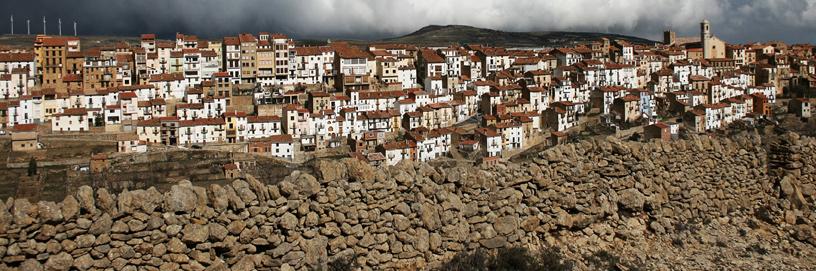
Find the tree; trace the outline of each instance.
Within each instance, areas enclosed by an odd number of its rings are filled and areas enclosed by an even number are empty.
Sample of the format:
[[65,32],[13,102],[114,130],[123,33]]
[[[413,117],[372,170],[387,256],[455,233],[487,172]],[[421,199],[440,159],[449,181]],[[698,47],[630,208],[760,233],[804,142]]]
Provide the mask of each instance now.
[[33,157],[31,157],[30,161],[29,159],[28,170],[28,176],[32,176],[37,175],[37,162],[35,158]]

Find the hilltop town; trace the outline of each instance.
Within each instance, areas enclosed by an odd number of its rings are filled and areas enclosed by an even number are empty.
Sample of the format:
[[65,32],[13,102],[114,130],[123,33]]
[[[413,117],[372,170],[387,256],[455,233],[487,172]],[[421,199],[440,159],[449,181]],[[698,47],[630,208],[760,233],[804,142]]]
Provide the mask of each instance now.
[[816,141],[811,101],[816,85],[816,46],[778,42],[739,44],[722,41],[704,19],[698,37],[681,37],[667,30],[662,41],[649,44],[605,37],[553,47],[503,48],[490,45],[460,44],[439,47],[402,43],[355,43],[338,41],[307,45],[280,33],[241,34],[210,40],[180,33],[171,41],[150,33],[112,43],[92,43],[74,36],[33,36],[31,46],[0,44],[0,161],[0,266],[0,270],[457,270],[504,270],[486,263],[489,256],[515,270],[809,270],[816,266]]
[[[338,41],[319,46],[299,46],[286,35],[273,33],[241,34],[208,41],[192,35],[177,34],[174,40],[162,40],[153,34],[142,34],[138,44],[121,42],[112,47],[85,48],[78,37],[37,35],[31,48],[3,47],[0,59],[0,133],[10,138],[12,152],[47,152],[49,147],[38,141],[43,137],[92,138],[97,135],[115,139],[117,149],[81,154],[92,160],[103,160],[114,153],[140,153],[171,149],[212,149],[246,153],[299,163],[318,157],[352,157],[373,165],[395,165],[404,159],[422,162],[443,159],[489,164],[504,160],[537,146],[547,147],[593,136],[614,136],[636,140],[670,140],[694,134],[713,134],[736,123],[751,125],[775,121],[780,115],[810,118],[812,90],[816,89],[816,49],[811,45],[778,42],[735,44],[717,39],[708,21],[702,21],[699,37],[679,37],[667,30],[663,42],[647,45],[607,39],[561,48],[503,48],[469,44],[434,47],[377,43],[361,46]],[[240,170],[240,162],[222,165],[225,171]]]

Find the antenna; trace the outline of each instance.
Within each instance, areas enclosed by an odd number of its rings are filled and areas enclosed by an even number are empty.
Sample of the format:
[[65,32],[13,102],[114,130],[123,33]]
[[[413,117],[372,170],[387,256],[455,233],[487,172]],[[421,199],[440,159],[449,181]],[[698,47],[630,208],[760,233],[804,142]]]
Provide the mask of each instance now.
[[10,32],[12,36],[14,33],[14,20],[13,13],[10,17],[10,22],[11,30]]
[[31,35],[30,28],[30,20],[28,19],[26,20],[27,28],[27,35]]
[[46,18],[47,17],[43,16],[43,35],[46,35],[47,33],[46,22]]
[[59,36],[62,36],[61,27],[61,18],[58,18],[58,22]]
[[77,22],[75,21],[73,22],[74,36],[77,36]]

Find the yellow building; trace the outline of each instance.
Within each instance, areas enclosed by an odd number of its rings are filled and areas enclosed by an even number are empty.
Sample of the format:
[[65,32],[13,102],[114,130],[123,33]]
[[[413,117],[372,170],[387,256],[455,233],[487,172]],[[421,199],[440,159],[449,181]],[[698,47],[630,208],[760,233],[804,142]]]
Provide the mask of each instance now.
[[68,59],[69,53],[73,52],[75,53],[80,51],[80,42],[79,38],[73,37],[54,37],[42,35],[38,35],[35,39],[34,49],[36,57],[36,63],[38,76],[43,87],[54,87],[60,85],[62,80],[63,75],[69,72]]

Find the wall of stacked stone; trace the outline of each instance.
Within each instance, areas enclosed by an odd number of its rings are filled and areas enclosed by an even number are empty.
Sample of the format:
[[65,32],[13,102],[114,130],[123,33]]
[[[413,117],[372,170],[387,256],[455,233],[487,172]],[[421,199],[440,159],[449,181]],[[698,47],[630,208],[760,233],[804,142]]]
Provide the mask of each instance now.
[[[813,225],[813,212],[785,212],[793,205],[777,203],[784,178],[769,174],[767,144],[756,134],[727,139],[696,138],[668,143],[632,143],[609,139],[555,147],[526,162],[476,167],[436,168],[424,163],[404,162],[395,167],[374,168],[351,159],[315,162],[313,174],[296,171],[276,185],[265,185],[251,177],[222,186],[197,187],[184,180],[163,194],[155,189],[125,191],[115,196],[106,190],[83,187],[60,202],[37,202],[11,198],[0,204],[0,269],[50,270],[87,269],[144,270],[294,270],[310,269],[340,257],[356,255],[355,261],[368,266],[407,268],[429,268],[461,251],[514,246],[537,246],[564,232],[588,235],[602,243],[671,231],[680,224],[727,216],[751,215],[771,202],[797,224]],[[794,146],[803,165],[798,176],[787,178],[797,186],[806,209],[815,196],[804,187],[813,184],[814,140],[798,139],[779,146]]]

